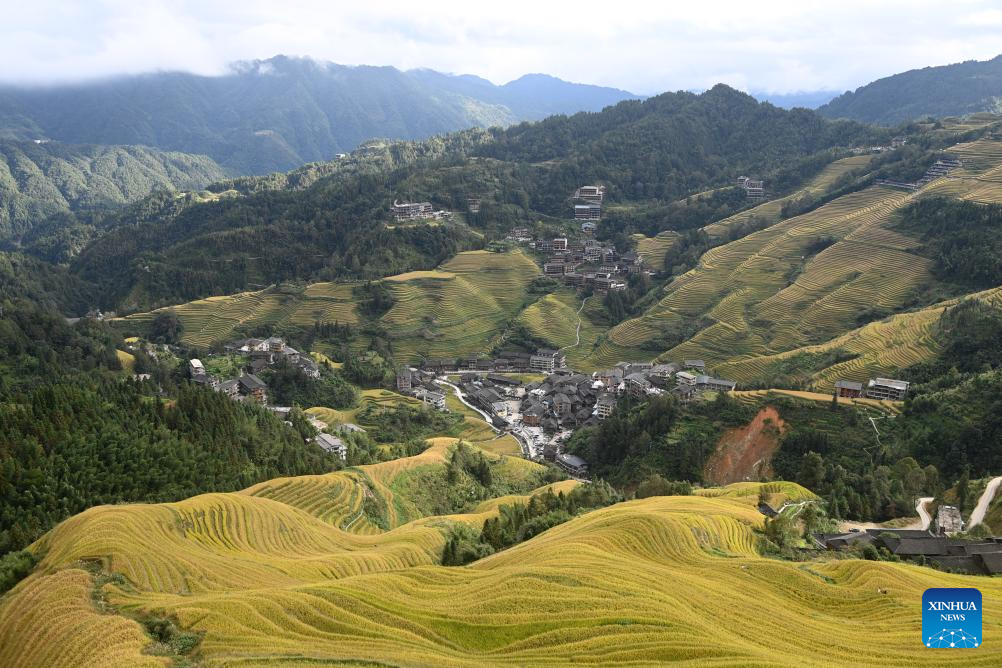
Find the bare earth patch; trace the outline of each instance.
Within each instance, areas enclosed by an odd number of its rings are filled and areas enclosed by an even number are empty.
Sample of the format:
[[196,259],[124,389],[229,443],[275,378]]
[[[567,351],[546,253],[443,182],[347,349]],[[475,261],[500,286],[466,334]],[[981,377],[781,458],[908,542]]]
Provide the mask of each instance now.
[[704,473],[706,479],[714,484],[725,485],[737,482],[766,480],[772,477],[771,459],[779,444],[779,440],[786,425],[773,406],[763,407],[752,421],[744,427],[727,430],[718,443],[714,452],[707,464]]

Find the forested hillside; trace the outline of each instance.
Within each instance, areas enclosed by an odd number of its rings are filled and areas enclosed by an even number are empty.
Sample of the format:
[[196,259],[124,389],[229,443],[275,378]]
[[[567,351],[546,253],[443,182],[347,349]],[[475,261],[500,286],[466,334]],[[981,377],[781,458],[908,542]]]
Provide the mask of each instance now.
[[[20,237],[45,221],[61,214],[90,212],[114,208],[137,200],[157,190],[171,191],[199,189],[224,177],[223,170],[208,156],[161,151],[139,146],[68,145],[57,142],[36,143],[32,142],[0,141],[0,242]],[[60,219],[52,227],[64,227],[70,224],[69,219]]]
[[[606,235],[624,235],[638,228],[650,234],[706,222],[673,220],[688,212],[651,209],[709,188],[731,186],[743,172],[772,178],[770,186],[781,193],[796,187],[840,155],[833,148],[879,141],[882,133],[855,123],[829,122],[806,110],[783,111],[721,85],[701,95],[670,93],[641,102],[627,101],[598,113],[585,113],[502,129],[466,131],[420,143],[372,143],[343,161],[308,166],[286,176],[244,178],[215,186],[210,201],[193,197],[182,202],[152,198],[107,225],[114,229],[81,253],[71,266],[79,276],[106,286],[106,306],[141,308],[256,287],[288,279],[368,278],[434,266],[455,252],[502,236],[515,224],[533,224],[541,219],[559,226],[571,218],[570,197],[577,185],[599,181],[608,185],[608,202],[625,205]],[[390,224],[389,209],[394,199],[429,202],[457,214],[447,225],[397,226]],[[743,197],[730,197],[723,214],[748,206]],[[467,197],[482,199],[478,213],[468,212]]]
[[829,118],[844,118],[887,125],[897,125],[903,122],[931,117],[959,116],[979,112],[999,112],[1002,108],[1002,55],[988,61],[969,61],[943,66],[912,70],[874,81],[851,92],[846,92],[818,108],[818,112]]
[[0,136],[27,140],[45,138],[74,143],[140,144],[169,150],[208,154],[232,173],[257,174],[293,169],[307,162],[330,159],[374,137],[412,140],[475,126],[506,125],[523,120],[535,120],[550,114],[599,109],[633,96],[625,91],[573,84],[543,76],[528,76],[500,87],[478,77],[446,75],[427,70],[402,72],[390,67],[352,67],[276,55],[268,60],[235,64],[227,75],[210,77],[174,72],[125,77],[89,83],[41,88],[0,88]]
[[3,300],[0,321],[0,553],[24,547],[61,519],[99,503],[176,500],[202,492],[232,490],[275,476],[326,472],[337,466],[337,460],[262,408],[237,402],[210,390],[180,382],[172,365],[144,357],[143,364],[151,379],[140,383],[124,379],[116,347],[122,340],[103,323],[87,319],[70,326],[59,314],[24,300]]

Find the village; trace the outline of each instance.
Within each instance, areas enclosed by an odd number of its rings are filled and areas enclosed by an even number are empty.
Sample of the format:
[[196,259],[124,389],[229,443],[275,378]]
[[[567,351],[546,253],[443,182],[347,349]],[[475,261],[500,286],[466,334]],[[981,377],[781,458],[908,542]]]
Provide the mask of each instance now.
[[[395,390],[435,410],[448,411],[446,396],[451,392],[499,432],[509,433],[519,441],[524,458],[552,462],[579,479],[588,476],[587,463],[562,448],[577,428],[595,425],[611,416],[624,397],[635,401],[666,394],[682,405],[736,390],[736,381],[712,376],[704,360],[686,359],[675,362],[621,362],[609,369],[584,374],[569,368],[563,351],[545,348],[530,352],[519,350],[502,351],[493,358],[476,355],[455,359],[428,359],[396,369]],[[613,244],[596,240],[593,236],[601,219],[606,187],[599,185],[580,186],[572,195],[574,220],[580,224],[581,238],[561,237],[534,239],[528,227],[513,227],[505,242],[525,245],[540,255],[544,276],[560,280],[566,285],[599,295],[626,288],[628,276],[647,271],[642,257],[633,251],[618,252]],[[307,378],[320,379],[322,369],[310,355],[296,350],[279,337],[241,339],[226,344],[219,358],[239,361],[225,366],[225,372],[211,373],[198,357],[187,361],[189,379],[238,401],[253,401],[286,418],[292,407],[271,405],[262,373],[280,364],[294,367]],[[835,384],[836,397],[900,401],[906,398],[909,382],[879,377],[862,382],[839,379]],[[348,446],[337,434],[365,430],[354,424],[329,426],[310,414],[307,418],[318,432],[317,445],[345,460]],[[393,202],[392,217],[398,222],[449,219],[450,212],[437,210],[428,202]],[[763,182],[742,176],[737,183],[753,201],[764,196]],[[472,212],[480,209],[480,198],[470,197],[467,204]]]
[[[451,360],[429,360],[418,365],[401,367],[396,374],[396,391],[415,397],[437,410],[446,410],[446,392],[453,391],[466,403],[480,412],[495,428],[511,433],[521,442],[525,458],[553,461],[573,475],[583,477],[587,472],[586,464],[578,458],[563,453],[563,445],[576,428],[595,425],[612,414],[623,396],[636,400],[667,394],[683,405],[694,401],[711,399],[717,393],[735,391],[737,383],[710,375],[704,360],[692,359],[675,362],[621,362],[609,369],[588,374],[568,369],[564,353],[550,349],[541,349],[533,353],[515,351],[502,353],[493,359],[479,357]],[[909,382],[884,378],[873,378],[866,383],[840,380],[835,384],[838,397],[902,401],[907,393]],[[535,374],[541,379],[524,382],[525,374]]]

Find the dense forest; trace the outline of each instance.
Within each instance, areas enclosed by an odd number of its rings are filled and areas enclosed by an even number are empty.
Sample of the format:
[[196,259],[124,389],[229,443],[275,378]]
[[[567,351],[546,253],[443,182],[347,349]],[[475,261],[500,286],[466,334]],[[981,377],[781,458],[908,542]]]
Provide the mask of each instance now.
[[844,118],[887,125],[896,125],[906,121],[931,117],[959,116],[979,112],[998,112],[1002,88],[1002,55],[987,61],[970,61],[943,66],[912,70],[874,81],[852,92],[846,92],[818,109],[819,113],[829,118]]
[[52,142],[45,143],[0,141],[0,242],[18,239],[55,217],[49,227],[70,227],[76,222],[70,213],[84,213],[116,208],[144,197],[155,191],[197,190],[224,177],[224,171],[208,156],[161,151],[141,146],[114,146],[70,145]]
[[102,323],[87,319],[71,326],[62,317],[30,302],[5,300],[0,325],[0,553],[20,549],[62,519],[97,504],[142,501],[172,501],[208,491],[229,491],[277,476],[327,472],[338,465],[335,458],[284,425],[281,420],[262,408],[237,402],[215,392],[179,381],[171,367],[158,368],[156,360],[143,361],[153,378],[142,383],[122,379],[116,348],[121,340]]
[[702,482],[704,466],[725,428],[743,425],[754,417],[754,411],[720,393],[715,401],[681,406],[666,394],[639,403],[627,398],[622,399],[613,414],[598,425],[577,430],[568,442],[566,450],[585,458],[592,474],[619,486],[632,486],[656,473],[668,479]]
[[1002,205],[968,202],[944,197],[922,198],[908,207],[902,213],[898,227],[920,238],[923,244],[920,251],[933,261],[933,270],[937,278],[944,282],[962,288],[964,292],[980,290],[1002,285]]

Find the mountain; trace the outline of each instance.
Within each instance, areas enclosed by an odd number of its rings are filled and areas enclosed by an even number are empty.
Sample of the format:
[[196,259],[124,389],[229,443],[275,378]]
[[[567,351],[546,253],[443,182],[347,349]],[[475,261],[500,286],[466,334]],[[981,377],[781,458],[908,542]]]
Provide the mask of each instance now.
[[749,93],[756,99],[763,102],[769,102],[781,108],[790,109],[798,107],[812,109],[816,109],[839,95],[838,91],[822,90],[815,91],[802,91],[784,94],[753,91]]
[[51,217],[67,213],[105,210],[133,202],[157,190],[186,190],[199,189],[224,177],[224,171],[208,156],[169,152],[138,146],[73,145],[50,141],[41,143],[0,140],[0,242],[20,236]]
[[1002,110],[1002,55],[987,61],[971,61],[943,66],[916,69],[877,80],[852,92],[847,91],[819,108],[818,112],[829,118],[844,118],[885,125],[894,125],[931,116],[936,118]]
[[[642,101],[625,101],[599,112],[554,117],[505,129],[471,130],[417,144],[376,142],[335,163],[311,165],[285,176],[246,178],[213,186],[212,200],[152,200],[119,218],[110,231],[74,259],[74,270],[83,278],[106,286],[109,307],[147,308],[294,279],[371,278],[433,266],[457,251],[478,246],[483,233],[499,234],[515,224],[540,220],[565,221],[571,213],[569,197],[578,185],[597,181],[607,184],[609,201],[624,204],[617,227],[635,225],[655,233],[670,225],[648,209],[711,188],[724,188],[734,207],[747,206],[743,193],[732,187],[735,178],[745,173],[774,176],[773,187],[781,191],[834,159],[833,147],[876,140],[874,131],[858,124],[827,121],[807,110],[782,111],[723,85],[701,94],[669,93]],[[396,200],[425,201],[458,214],[444,225],[397,226],[388,224],[390,206]],[[467,195],[482,197],[480,212],[467,214]]]
[[391,67],[346,66],[278,55],[268,60],[236,63],[226,75],[211,77],[178,72],[157,73],[62,86],[24,88],[0,87],[0,137],[23,139],[48,138],[70,143],[139,144],[170,150],[207,154],[234,174],[258,174],[289,170],[311,161],[328,160],[374,137],[412,140],[475,126],[507,125],[523,120],[536,120],[551,114],[595,111],[635,95],[620,90],[574,84],[536,74],[499,86],[478,77],[446,75],[428,70],[401,71]]

